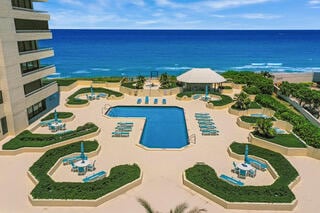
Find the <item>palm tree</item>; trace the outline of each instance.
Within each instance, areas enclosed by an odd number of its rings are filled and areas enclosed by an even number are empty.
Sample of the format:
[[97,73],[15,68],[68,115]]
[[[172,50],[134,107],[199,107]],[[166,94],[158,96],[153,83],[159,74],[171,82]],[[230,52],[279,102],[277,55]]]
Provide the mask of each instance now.
[[146,80],[144,76],[140,75],[139,77],[138,75],[138,79],[136,84],[136,88],[138,89],[142,89],[144,84]]
[[161,73],[160,79],[161,80],[159,80],[161,84],[161,88],[165,88],[169,87],[170,82],[169,79],[168,74],[167,73],[163,73],[162,75]]
[[249,97],[246,93],[242,92],[239,94],[234,95],[236,96],[236,100],[235,107],[239,109],[244,110],[248,109],[249,105],[250,105],[251,101],[249,98]]
[[256,129],[255,129],[258,134],[264,137],[269,138],[275,137],[276,133],[274,129],[271,127],[273,127],[273,123],[272,123],[271,119],[265,119],[261,118],[263,119],[258,119]]
[[[159,213],[151,208],[150,204],[145,200],[141,198],[137,198],[138,202],[144,207],[147,213]],[[182,203],[175,207],[174,210],[170,210],[170,213],[183,213],[187,210],[188,206],[186,203]],[[194,208],[187,212],[190,213],[198,213],[205,212],[208,210],[204,209],[200,209],[197,207]]]

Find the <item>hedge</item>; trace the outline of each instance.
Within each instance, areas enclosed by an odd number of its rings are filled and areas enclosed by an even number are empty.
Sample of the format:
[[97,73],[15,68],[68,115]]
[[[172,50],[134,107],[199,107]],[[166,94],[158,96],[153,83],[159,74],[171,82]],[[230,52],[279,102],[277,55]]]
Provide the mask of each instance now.
[[[253,101],[252,103],[251,101],[248,107],[248,109],[260,109],[262,108],[257,102]],[[238,108],[234,105],[232,105],[231,108],[234,109],[241,111],[247,110],[247,109],[243,109],[243,110]]]
[[[241,187],[232,185],[220,179],[217,175],[214,169],[213,169],[207,165],[202,165],[198,164],[186,170],[186,178],[193,183],[213,194],[229,202],[236,202],[281,203],[289,203],[295,200],[295,196],[289,188],[288,185],[298,177],[298,173],[294,167],[290,164],[288,160],[278,153],[262,148],[249,144],[249,154],[262,158],[268,161],[278,173],[279,177],[272,185],[264,186],[245,186]],[[237,143],[233,142],[230,147],[232,151],[244,156],[245,144]]]
[[[73,113],[71,112],[57,112],[58,118],[60,119],[64,119],[69,118],[73,116]],[[41,121],[45,121],[54,119],[54,113],[50,113],[49,115],[42,119],[41,120]]]
[[215,94],[218,95],[223,99],[219,100],[212,101],[208,102],[211,103],[215,106],[223,106],[229,104],[233,102],[233,100],[230,96],[219,94]]
[[60,134],[34,134],[28,130],[26,130],[21,133],[14,138],[7,142],[8,143],[3,144],[2,148],[5,150],[13,150],[25,147],[43,147],[61,142],[67,140],[89,134],[98,130],[98,128],[95,124],[91,123],[86,123],[85,125],[77,127],[78,128],[74,131]]
[[79,80],[85,80],[92,81],[97,83],[104,82],[120,82],[122,79],[122,77],[94,77],[90,78],[66,78],[52,79],[48,80],[50,79],[45,80],[49,82],[55,81],[57,82],[59,86],[68,86],[75,82]]
[[138,89],[136,87],[136,83],[138,82],[134,81],[132,82],[126,82],[121,84],[121,86],[126,87],[132,89]]
[[[256,122],[260,119],[264,119],[263,118],[250,116],[241,116],[240,119],[245,122],[248,123],[253,123],[251,124],[258,123]],[[270,119],[273,121],[277,120],[273,117]]]
[[296,148],[305,148],[306,146],[305,144],[298,139],[295,135],[291,134],[277,134],[275,137],[271,138],[266,138],[255,132],[251,133],[256,137],[270,142],[273,143],[287,147]]
[[[47,173],[61,157],[80,151],[80,146],[81,142],[76,143],[53,149],[48,151],[43,155],[28,169],[39,182],[30,194],[36,199],[74,199],[91,200],[99,198],[137,179],[140,177],[140,169],[136,164],[132,165],[122,165],[111,168],[109,176],[97,181],[88,183],[60,182],[55,182]],[[98,148],[98,141],[85,141],[84,144],[85,152],[92,152]]]
[[294,112],[274,98],[268,95],[263,95],[259,94],[261,95],[257,95],[255,101],[257,102],[264,107],[269,108],[270,108],[276,112],[275,117],[279,119],[287,121],[293,125],[293,132],[297,135],[309,145],[315,148],[320,148],[320,128],[315,126],[311,123],[304,117]]
[[[67,104],[73,105],[84,104],[88,103],[88,100],[83,99],[79,99],[75,98],[77,96],[81,94],[91,93],[91,88],[89,87],[85,88],[82,88],[77,91],[70,96],[68,98]],[[109,95],[107,96],[115,95],[113,96],[119,97],[123,95],[122,93],[107,89],[103,88],[93,88],[94,93],[105,93]]]

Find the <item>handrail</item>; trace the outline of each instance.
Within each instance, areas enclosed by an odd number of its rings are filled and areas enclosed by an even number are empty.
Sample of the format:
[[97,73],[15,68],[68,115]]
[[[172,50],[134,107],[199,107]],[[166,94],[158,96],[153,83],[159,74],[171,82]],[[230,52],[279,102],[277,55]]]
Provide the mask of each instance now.
[[19,52],[20,55],[23,55],[32,53],[36,53],[46,51],[53,50],[53,48],[40,48],[42,49],[38,49],[27,51]]
[[25,73],[22,74],[22,78],[23,77],[36,73],[44,70],[49,69],[53,67],[55,67],[55,65],[48,65],[43,67],[42,67],[38,69]]
[[48,13],[48,11],[44,11],[36,10],[30,8],[26,8],[15,6],[11,7],[16,10],[19,10],[28,12],[43,13]]
[[38,92],[51,86],[58,83],[54,82],[56,81],[52,82],[41,87],[25,95],[25,97],[28,97]]

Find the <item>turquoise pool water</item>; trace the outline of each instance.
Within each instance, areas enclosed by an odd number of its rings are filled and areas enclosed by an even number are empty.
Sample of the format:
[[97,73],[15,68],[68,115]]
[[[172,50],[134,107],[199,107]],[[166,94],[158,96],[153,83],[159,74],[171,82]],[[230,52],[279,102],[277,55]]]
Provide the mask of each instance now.
[[142,135],[140,143],[145,146],[149,148],[182,148],[188,144],[188,136],[185,119],[184,112],[183,108],[175,107],[139,106],[116,106],[109,109],[106,114],[111,117],[145,117],[146,121]]

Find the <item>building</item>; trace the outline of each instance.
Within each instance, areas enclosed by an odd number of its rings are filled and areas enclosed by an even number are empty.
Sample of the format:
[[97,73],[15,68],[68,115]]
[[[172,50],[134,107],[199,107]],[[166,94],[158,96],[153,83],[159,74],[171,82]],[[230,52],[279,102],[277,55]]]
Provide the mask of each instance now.
[[205,90],[206,87],[209,86],[209,89],[218,89],[220,85],[221,87],[223,82],[226,82],[226,79],[222,76],[220,75],[216,72],[208,68],[194,68],[177,77],[178,81],[183,83],[183,89],[185,90],[200,91]]
[[52,35],[48,27],[49,15],[42,11],[37,11],[33,9],[34,2],[45,2],[48,0],[1,0],[0,3],[0,140],[9,135],[15,135],[19,133],[44,114],[55,107],[59,104],[59,98],[58,87],[55,82],[47,83],[43,80],[46,76],[55,73],[55,66],[51,65],[43,64],[42,60],[49,57],[53,57],[54,53],[52,49],[41,47],[39,40],[51,39]]

